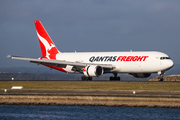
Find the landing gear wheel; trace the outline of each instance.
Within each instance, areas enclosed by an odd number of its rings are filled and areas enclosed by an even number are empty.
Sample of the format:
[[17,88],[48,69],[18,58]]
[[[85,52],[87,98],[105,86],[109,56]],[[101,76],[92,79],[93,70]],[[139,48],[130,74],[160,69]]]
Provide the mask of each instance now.
[[111,81],[120,81],[120,77],[112,77],[112,76],[108,79]]
[[91,81],[92,81],[92,77],[88,77],[88,80]]
[[83,81],[92,81],[92,77],[90,77],[82,76],[81,79]]
[[163,77],[162,79],[161,77],[159,81],[163,81]]
[[117,79],[115,80],[120,81],[120,77],[116,77]]
[[111,76],[109,79],[111,81],[115,80],[113,79],[115,78]]
[[114,74],[114,78],[112,75],[109,79],[111,81],[120,81],[120,77],[117,77],[117,73],[112,73]]
[[87,77],[83,76],[81,78],[82,81],[86,80],[86,78]]

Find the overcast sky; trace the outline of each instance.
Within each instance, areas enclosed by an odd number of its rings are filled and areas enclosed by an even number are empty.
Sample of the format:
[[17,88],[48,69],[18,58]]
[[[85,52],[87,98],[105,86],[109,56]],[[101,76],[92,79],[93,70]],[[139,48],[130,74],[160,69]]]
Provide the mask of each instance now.
[[136,51],[160,51],[166,53],[171,57],[175,64],[180,64],[180,0],[26,0],[1,0],[0,5],[0,67],[33,67],[37,65],[26,61],[12,60],[5,57],[8,55],[13,55],[36,58],[41,57],[41,53],[37,36],[34,24],[34,20],[40,20],[44,26],[58,48],[62,52],[73,52],[75,51],[80,52],[113,51],[127,51],[131,50]]

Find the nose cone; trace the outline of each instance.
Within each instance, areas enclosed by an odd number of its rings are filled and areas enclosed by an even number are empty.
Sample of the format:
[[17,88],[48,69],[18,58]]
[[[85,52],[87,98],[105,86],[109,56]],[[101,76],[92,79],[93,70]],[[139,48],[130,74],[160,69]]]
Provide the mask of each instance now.
[[168,60],[168,62],[167,60],[165,64],[167,68],[167,70],[171,69],[174,65],[174,64],[172,60]]
[[171,59],[170,63],[170,67],[171,69],[174,65],[173,61]]

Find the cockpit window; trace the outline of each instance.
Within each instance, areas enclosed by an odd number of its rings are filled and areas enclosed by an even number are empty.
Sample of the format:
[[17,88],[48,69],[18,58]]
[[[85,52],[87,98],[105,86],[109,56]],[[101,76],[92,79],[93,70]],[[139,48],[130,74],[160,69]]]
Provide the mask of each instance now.
[[160,57],[160,60],[170,59],[170,57]]

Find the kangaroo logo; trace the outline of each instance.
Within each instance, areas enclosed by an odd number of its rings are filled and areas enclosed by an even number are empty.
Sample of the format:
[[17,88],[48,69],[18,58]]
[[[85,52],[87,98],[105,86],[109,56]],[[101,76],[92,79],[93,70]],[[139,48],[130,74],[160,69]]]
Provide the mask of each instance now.
[[44,38],[38,34],[38,31],[37,33],[38,37],[40,41],[40,44],[44,44],[43,45],[45,49],[45,55],[44,53],[43,58],[52,59],[56,59],[56,55],[58,52],[57,48],[56,47],[52,41],[51,40],[49,41]]

